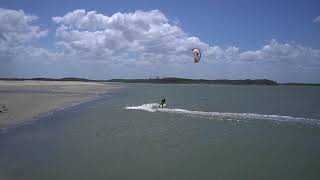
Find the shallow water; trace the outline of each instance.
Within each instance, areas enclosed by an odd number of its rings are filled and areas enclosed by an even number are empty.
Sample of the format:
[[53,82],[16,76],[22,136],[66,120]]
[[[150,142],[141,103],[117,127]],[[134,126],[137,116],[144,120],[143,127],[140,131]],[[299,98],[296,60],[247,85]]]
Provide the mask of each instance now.
[[[320,129],[319,125],[320,113],[320,87],[258,86],[171,85],[135,84],[113,93],[112,97],[108,97],[55,113],[30,125],[9,130],[7,133],[0,135],[0,179],[155,179],[314,179],[319,179],[320,157]],[[155,106],[164,96],[167,100],[168,107],[162,109]]]

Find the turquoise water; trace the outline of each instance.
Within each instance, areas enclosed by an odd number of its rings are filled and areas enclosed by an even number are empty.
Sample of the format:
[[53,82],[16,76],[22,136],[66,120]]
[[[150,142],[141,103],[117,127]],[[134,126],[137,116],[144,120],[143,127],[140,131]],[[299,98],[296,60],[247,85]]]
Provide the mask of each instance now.
[[[282,179],[319,179],[320,175],[320,87],[258,86],[171,85],[134,84],[111,94],[99,100],[57,112],[30,125],[13,129],[0,135],[0,179],[117,179]],[[160,109],[155,106],[164,96],[167,100],[167,108]]]

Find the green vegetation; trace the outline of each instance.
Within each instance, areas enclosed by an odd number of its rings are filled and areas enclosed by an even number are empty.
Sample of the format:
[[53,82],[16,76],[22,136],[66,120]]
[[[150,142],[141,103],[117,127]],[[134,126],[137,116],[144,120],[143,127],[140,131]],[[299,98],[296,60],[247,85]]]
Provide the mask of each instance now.
[[158,79],[113,79],[108,81],[110,82],[114,82],[133,83],[145,83],[164,84],[217,84],[236,85],[278,85],[278,83],[274,81],[265,79],[249,80],[251,79],[239,80],[224,80],[226,79],[218,80],[213,80],[199,79],[195,79],[175,78],[160,78],[162,79],[156,78]]

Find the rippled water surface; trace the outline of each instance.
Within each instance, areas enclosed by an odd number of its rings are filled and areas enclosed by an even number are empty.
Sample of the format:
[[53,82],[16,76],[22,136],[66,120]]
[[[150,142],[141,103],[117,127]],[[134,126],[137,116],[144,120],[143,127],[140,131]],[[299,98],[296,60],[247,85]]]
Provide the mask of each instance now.
[[[0,135],[0,179],[140,179],[275,179],[319,179],[320,175],[320,87],[258,86],[171,85],[133,84],[99,100],[57,112],[30,125],[9,130],[5,133]],[[158,108],[158,103],[164,96],[167,100],[167,108]]]

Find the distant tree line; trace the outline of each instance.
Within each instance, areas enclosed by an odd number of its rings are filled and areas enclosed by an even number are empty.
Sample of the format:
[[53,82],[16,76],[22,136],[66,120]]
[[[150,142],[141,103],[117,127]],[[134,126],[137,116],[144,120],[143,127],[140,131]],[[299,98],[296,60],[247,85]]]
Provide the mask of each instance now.
[[266,79],[250,79],[236,80],[220,79],[216,80],[198,79],[177,78],[175,77],[162,78],[138,79],[122,79],[100,80],[94,80],[83,78],[69,77],[65,77],[67,78],[54,79],[56,78],[0,78],[0,80],[13,81],[35,80],[42,81],[68,81],[91,82],[111,82],[134,83],[142,83],[165,84],[213,84],[236,85],[268,85],[275,86],[279,85],[302,86],[320,86],[320,84],[314,83],[278,83],[278,82]]
[[266,79],[259,79],[253,80],[249,79],[241,80],[229,80],[225,79],[217,80],[195,79],[175,78],[173,76],[173,78],[169,78],[143,79],[113,79],[108,81],[112,82],[116,82],[131,83],[146,83],[165,84],[217,84],[236,85],[278,85],[278,83],[274,81]]

